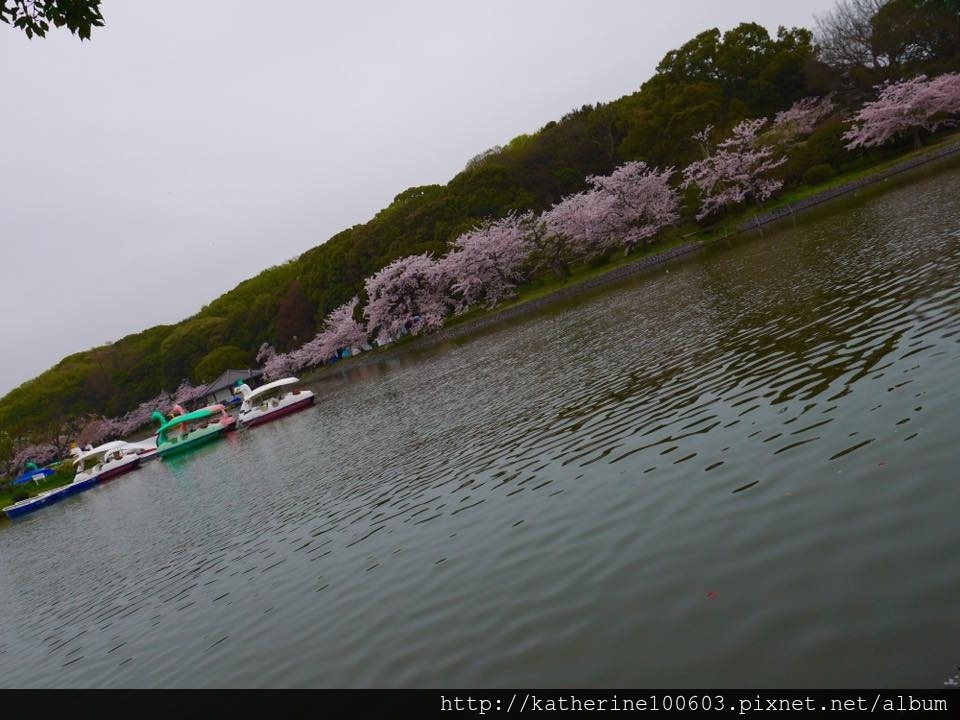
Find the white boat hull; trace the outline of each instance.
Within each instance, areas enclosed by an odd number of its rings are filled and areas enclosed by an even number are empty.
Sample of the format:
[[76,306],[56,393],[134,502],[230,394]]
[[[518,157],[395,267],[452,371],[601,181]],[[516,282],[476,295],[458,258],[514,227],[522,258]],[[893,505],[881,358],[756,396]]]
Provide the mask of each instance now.
[[243,427],[250,427],[305,409],[314,403],[315,399],[314,393],[308,390],[301,390],[287,393],[281,397],[267,400],[263,403],[241,411],[238,417],[238,426]]

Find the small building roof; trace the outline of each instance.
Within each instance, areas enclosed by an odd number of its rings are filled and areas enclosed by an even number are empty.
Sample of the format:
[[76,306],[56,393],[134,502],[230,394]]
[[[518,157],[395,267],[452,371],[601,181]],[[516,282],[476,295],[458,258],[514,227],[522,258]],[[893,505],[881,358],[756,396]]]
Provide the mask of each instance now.
[[238,380],[245,382],[250,379],[262,376],[263,371],[259,369],[227,369],[216,379],[206,386],[205,391],[205,395],[209,395],[225,389],[232,388]]

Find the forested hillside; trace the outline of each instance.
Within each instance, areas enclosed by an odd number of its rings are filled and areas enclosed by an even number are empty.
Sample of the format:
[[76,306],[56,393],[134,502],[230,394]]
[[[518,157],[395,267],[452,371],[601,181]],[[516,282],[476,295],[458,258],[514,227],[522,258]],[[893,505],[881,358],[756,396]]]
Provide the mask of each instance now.
[[[457,237],[486,220],[529,210],[540,212],[572,193],[585,189],[587,176],[608,174],[627,161],[641,160],[652,166],[682,168],[704,156],[693,136],[709,125],[722,137],[744,119],[773,116],[802,98],[831,94],[852,107],[875,94],[874,86],[885,78],[957,69],[960,30],[950,25],[950,17],[960,22],[956,0],[891,0],[863,17],[877,39],[859,60],[840,59],[827,17],[817,41],[834,54],[819,50],[810,30],[780,28],[774,37],[758,24],[744,23],[728,31],[708,30],[666,54],[653,75],[634,93],[607,104],[585,105],[531,133],[521,135],[468,161],[464,169],[446,184],[408,188],[368,222],[346,229],[285,264],[272,267],[245,281],[176,325],[154,327],[105,346],[75,354],[0,399],[0,461],[28,436],[38,439],[55,435],[68,419],[86,414],[118,415],[166,390],[172,392],[184,379],[203,384],[226,368],[254,364],[258,348],[266,341],[282,352],[294,349],[314,336],[327,314],[364,291],[364,280],[396,259],[420,253],[444,254]],[[835,171],[856,159],[841,139],[848,126],[838,120],[821,125],[777,172],[786,185],[798,183],[810,168],[827,164]],[[696,192],[687,188],[680,211],[687,220],[696,217]],[[924,51],[916,49],[923,32],[931,36]],[[922,11],[930,22],[918,25],[916,15]]]

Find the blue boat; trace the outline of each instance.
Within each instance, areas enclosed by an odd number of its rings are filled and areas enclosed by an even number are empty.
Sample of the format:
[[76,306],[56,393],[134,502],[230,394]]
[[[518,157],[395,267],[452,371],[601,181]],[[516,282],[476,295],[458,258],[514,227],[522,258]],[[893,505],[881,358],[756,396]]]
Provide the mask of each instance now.
[[48,504],[46,492],[39,495],[16,503],[3,509],[8,518],[15,518],[29,513],[41,508]]
[[23,500],[3,508],[3,512],[10,518],[14,518],[27,514],[93,487],[99,479],[99,475],[77,479],[66,485],[43,492],[34,497]]

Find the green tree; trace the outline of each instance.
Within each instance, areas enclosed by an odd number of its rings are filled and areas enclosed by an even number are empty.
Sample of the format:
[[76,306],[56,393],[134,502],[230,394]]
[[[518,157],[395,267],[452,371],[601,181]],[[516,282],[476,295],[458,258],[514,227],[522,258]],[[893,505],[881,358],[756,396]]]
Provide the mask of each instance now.
[[280,349],[289,350],[311,338],[314,327],[314,314],[315,310],[304,292],[299,279],[294,279],[288,286],[278,308],[276,323],[278,341]]
[[871,20],[872,32],[871,42],[874,55],[884,58],[892,74],[898,74],[904,69],[926,69],[929,64],[951,66],[960,53],[960,0],[889,0],[876,13]]
[[44,38],[51,25],[65,28],[82,39],[89,39],[93,27],[102,27],[104,22],[100,9],[100,0],[0,0],[0,20],[21,30],[31,39],[34,35]]
[[183,378],[192,377],[195,367],[209,352],[223,344],[226,339],[226,324],[223,318],[215,317],[196,317],[179,325],[165,338],[160,347],[160,358],[163,369],[164,388],[175,388]]
[[209,383],[215,379],[224,371],[230,368],[245,368],[250,366],[253,360],[252,353],[235,346],[226,345],[214,349],[202,358],[196,366],[193,373],[193,378],[196,383]]

